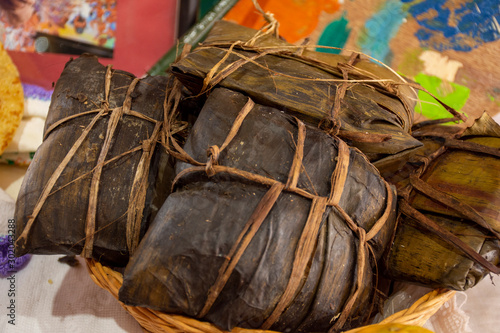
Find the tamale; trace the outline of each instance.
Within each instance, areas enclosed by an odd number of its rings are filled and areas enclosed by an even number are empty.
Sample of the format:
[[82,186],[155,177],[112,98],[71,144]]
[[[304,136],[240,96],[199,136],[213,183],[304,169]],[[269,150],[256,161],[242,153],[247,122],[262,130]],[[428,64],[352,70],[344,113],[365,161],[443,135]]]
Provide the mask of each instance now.
[[396,211],[395,192],[380,176],[378,172],[358,150],[347,146],[344,142],[302,122],[272,107],[256,104],[244,94],[218,87],[211,92],[182,150],[189,157],[176,165],[176,186],[163,205],[126,268],[119,299],[126,304],[146,307],[170,313],[178,313],[209,321],[224,329],[238,327],[271,329],[280,331],[309,332],[326,331],[332,326],[337,330],[358,325],[370,315],[374,286],[374,270],[372,265],[381,255],[393,232]]
[[[477,284],[487,273],[500,271],[497,267],[500,262],[499,222],[500,208],[500,127],[485,113],[471,127],[460,131],[445,129],[420,130],[420,134],[426,148],[418,157],[410,160],[398,173],[390,174],[388,164],[379,164],[387,180],[397,184],[400,195],[407,197],[400,202],[401,217],[390,252],[386,261],[387,273],[391,278],[414,282],[437,288],[441,287],[458,290],[465,290]],[[439,136],[439,132],[453,134]],[[438,226],[433,233],[434,224]]]
[[171,70],[195,95],[208,90],[216,85],[245,93],[260,104],[274,107],[291,114],[308,123],[316,126],[320,124],[327,131],[336,132],[351,145],[360,149],[372,160],[422,145],[409,134],[413,121],[413,108],[416,95],[410,86],[406,86],[406,81],[389,69],[375,64],[370,60],[305,50],[301,47],[292,45],[272,36],[265,36],[256,40],[251,46],[248,42],[257,34],[255,30],[224,21],[216,23],[204,43],[196,48],[184,58],[172,65]]
[[168,184],[168,174],[173,175],[173,165],[164,151],[157,144],[163,120],[163,106],[168,77],[147,77],[140,79],[129,73],[101,65],[95,57],[85,55],[68,62],[55,86],[44,130],[44,140],[36,153],[23,181],[16,205],[16,254],[34,253],[41,254],[77,254],[98,260],[113,266],[124,266],[168,192],[169,186],[155,186],[155,182]]

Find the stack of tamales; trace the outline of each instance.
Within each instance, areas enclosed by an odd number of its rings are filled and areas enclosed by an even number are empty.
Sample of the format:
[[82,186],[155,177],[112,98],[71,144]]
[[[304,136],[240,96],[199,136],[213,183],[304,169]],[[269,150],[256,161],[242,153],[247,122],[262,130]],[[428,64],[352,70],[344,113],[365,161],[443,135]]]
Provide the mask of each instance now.
[[[69,63],[56,86],[46,130],[46,138],[27,174],[17,206],[18,253],[78,253],[113,266],[126,266],[119,295],[121,302],[209,321],[222,328],[244,327],[300,332],[335,332],[366,324],[375,310],[380,266],[391,279],[462,290],[477,283],[488,272],[498,273],[499,160],[500,132],[487,115],[467,130],[441,125],[424,126],[412,133],[415,93],[411,84],[391,70],[355,54],[349,57],[317,52],[287,43],[277,37],[223,21],[216,24],[206,41],[171,66],[168,77],[149,77],[139,80],[124,72],[112,71],[85,57]],[[182,131],[188,118],[195,124]]]

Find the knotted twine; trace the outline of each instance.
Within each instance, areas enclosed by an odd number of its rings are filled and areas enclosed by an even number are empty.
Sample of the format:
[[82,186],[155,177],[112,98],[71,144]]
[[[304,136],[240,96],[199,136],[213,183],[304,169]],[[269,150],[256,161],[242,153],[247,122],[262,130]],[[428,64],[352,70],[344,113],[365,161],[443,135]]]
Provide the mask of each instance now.
[[[60,126],[73,119],[90,114],[96,114],[72,146],[47,182],[34,207],[32,214],[28,216],[28,220],[23,231],[16,241],[16,246],[23,247],[27,244],[31,230],[41,209],[50,195],[79,179],[92,175],[87,213],[85,220],[85,232],[84,245],[80,256],[91,259],[94,241],[94,235],[100,230],[96,230],[96,217],[100,180],[104,166],[131,153],[142,150],[141,157],[138,164],[131,188],[129,203],[126,213],[127,217],[126,239],[129,252],[133,253],[139,242],[142,217],[146,196],[148,175],[152,155],[152,148],[156,145],[163,123],[131,109],[133,92],[140,79],[135,77],[128,87],[123,105],[110,109],[109,100],[111,81],[113,73],[111,66],[107,66],[105,74],[104,98],[101,102],[100,108],[69,116],[58,121],[48,128],[45,134],[44,139]],[[105,116],[109,116],[105,138],[96,164],[90,172],[82,175],[70,182],[53,191],[55,185],[60,176],[74,156],[97,122]],[[125,115],[135,117],[155,124],[154,130],[149,138],[143,141],[141,145],[110,159],[105,160],[112,145],[112,140],[118,125]],[[82,98],[82,102],[87,99]]]
[[341,313],[330,331],[335,332],[343,327],[356,303],[363,284],[364,274],[369,268],[365,259],[371,252],[370,240],[377,235],[388,219],[392,210],[392,191],[388,183],[384,181],[387,194],[384,212],[368,232],[358,226],[339,204],[347,177],[349,168],[350,150],[346,143],[340,139],[336,139],[338,147],[337,163],[331,177],[331,189],[328,197],[323,197],[309,192],[296,186],[303,166],[302,161],[304,154],[304,143],[306,136],[306,127],[303,122],[295,118],[298,129],[296,147],[294,156],[286,183],[282,183],[274,179],[235,168],[219,165],[219,154],[226,148],[236,135],[242,125],[245,118],[253,108],[255,104],[250,98],[238,114],[226,138],[221,146],[212,145],[207,150],[207,162],[200,162],[196,161],[179,147],[172,135],[169,139],[170,145],[166,146],[167,151],[181,160],[194,165],[179,173],[174,180],[173,186],[185,175],[195,172],[204,172],[210,177],[220,173],[225,173],[241,177],[256,183],[268,186],[270,188],[260,201],[225,258],[225,262],[221,265],[216,281],[209,289],[206,301],[197,317],[202,318],[208,313],[221,292],[242,255],[261,226],[272,208],[283,191],[290,192],[311,200],[310,210],[296,249],[290,277],[281,297],[271,314],[262,325],[261,329],[268,329],[272,326],[291,303],[300,290],[302,279],[306,273],[306,269],[314,253],[317,236],[321,226],[321,222],[328,207],[332,207],[339,216],[344,219],[347,225],[358,239],[357,264],[357,274],[354,278],[354,288]]

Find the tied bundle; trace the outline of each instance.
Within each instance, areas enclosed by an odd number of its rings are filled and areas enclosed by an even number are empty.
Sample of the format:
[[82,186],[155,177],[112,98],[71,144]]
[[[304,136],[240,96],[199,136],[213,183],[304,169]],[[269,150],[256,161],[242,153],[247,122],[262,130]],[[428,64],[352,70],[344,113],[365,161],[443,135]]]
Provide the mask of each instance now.
[[392,234],[396,211],[394,190],[380,176],[378,172],[358,150],[347,147],[346,143],[273,108],[257,104],[243,94],[219,87],[211,92],[183,148],[171,146],[172,152],[185,162],[176,165],[176,189],[166,200],[125,271],[119,299],[129,305],[144,306],[169,313],[179,313],[213,322],[218,326],[229,330],[235,326],[301,332],[336,330],[358,326],[370,316],[376,281],[375,266]]
[[45,254],[71,253],[80,254],[86,258],[94,258],[115,266],[124,266],[135,249],[148,224],[167,194],[168,186],[164,188],[153,186],[159,170],[161,152],[156,147],[163,123],[163,106],[168,77],[135,78],[132,74],[102,66],[95,57],[83,56],[68,63],[55,87],[44,131],[44,141],[37,151],[22,184],[16,206],[16,254],[34,253]]
[[500,270],[497,266],[500,262],[500,227],[498,219],[500,213],[500,126],[485,112],[474,124],[467,128],[462,128],[439,125],[435,126],[424,126],[415,131],[414,135],[424,143],[423,147],[410,156],[389,159],[375,163],[386,179],[398,187],[400,219],[395,237],[386,261],[387,273],[393,279],[409,281],[432,287],[442,287],[458,290],[463,290],[473,287],[487,274],[491,273],[499,274]]
[[[339,136],[350,145],[358,148],[372,161],[410,149],[422,146],[420,142],[411,136],[411,129],[413,125],[413,111],[416,95],[412,85],[392,70],[362,58],[356,53],[349,57],[327,53],[309,51],[307,47],[298,46],[289,44],[271,34],[263,35],[254,30],[224,21],[216,23],[204,42],[171,67],[171,72],[195,95],[204,93],[216,86],[220,86],[244,93],[259,103],[275,107],[297,117],[306,123],[319,127],[326,132]],[[452,111],[455,117],[461,117],[456,112]]]

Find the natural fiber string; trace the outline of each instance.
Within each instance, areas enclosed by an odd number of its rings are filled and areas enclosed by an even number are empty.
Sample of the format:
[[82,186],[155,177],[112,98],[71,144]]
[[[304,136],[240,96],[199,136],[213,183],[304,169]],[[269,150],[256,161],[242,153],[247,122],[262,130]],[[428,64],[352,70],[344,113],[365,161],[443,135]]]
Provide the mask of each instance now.
[[211,69],[204,80],[202,88],[196,96],[200,96],[210,90],[214,87],[224,79],[246,64],[249,63],[257,64],[256,60],[268,54],[271,54],[271,52],[260,52],[251,57],[242,57],[238,60],[230,63],[223,68],[220,72],[215,75],[216,70],[223,64],[231,54],[239,54],[231,49],[240,42],[234,42],[231,46],[226,52],[225,56]]
[[226,260],[220,268],[218,276],[215,283],[209,288],[207,299],[201,311],[196,317],[200,318],[204,317],[208,312],[222,290],[244,252],[262,224],[284,188],[283,184],[275,183],[271,187],[263,197],[247,222],[227,256]]
[[297,142],[295,145],[295,152],[294,156],[285,187],[288,190],[297,188],[298,178],[299,180],[300,173],[303,167],[302,161],[304,156],[304,143],[306,135],[306,128],[303,122],[302,122],[297,118],[295,118],[298,127]]
[[[233,51],[233,47],[240,44],[240,42],[236,42],[230,45],[229,49],[225,51],[226,53],[222,58],[207,74],[203,81],[202,89],[197,93],[196,97],[201,95],[209,91],[223,80],[247,63],[251,63],[267,70],[272,74],[279,75],[293,79],[309,81],[338,82],[347,86],[351,86],[358,83],[377,83],[381,81],[391,81],[393,80],[367,79],[358,80],[354,79],[322,79],[299,77],[290,76],[273,70],[255,61],[267,55],[279,54],[283,51],[278,48],[271,49],[258,53],[250,58]],[[320,127],[324,128],[332,135],[337,135],[346,139],[358,142],[383,142],[391,139],[391,135],[385,134],[345,131],[341,129],[337,119],[339,117],[330,117],[321,120]],[[217,69],[227,60],[230,53],[234,54],[242,58],[230,63],[216,74]],[[335,100],[341,101],[337,97]],[[332,132],[331,128],[335,128]]]
[[[342,130],[337,116],[339,112],[340,102],[347,88],[358,83],[379,83],[383,81],[389,82],[393,80],[370,79],[361,79],[359,80],[346,78],[347,68],[341,68],[340,63],[338,67],[344,75],[344,79],[322,79],[314,78],[296,77],[277,72],[255,61],[267,55],[278,55],[283,53],[279,47],[262,51],[258,51],[254,56],[248,57],[234,51],[233,48],[237,45],[241,45],[240,40],[231,44],[220,61],[208,72],[203,81],[203,86],[196,96],[200,96],[210,90],[230,75],[247,63],[251,63],[267,70],[272,74],[299,80],[306,81],[337,82],[341,83],[340,95],[336,93],[335,104],[332,108],[334,115],[320,121],[320,127],[328,128],[327,132],[331,132],[330,135],[337,135],[353,141],[362,142],[383,142],[390,139],[390,135],[384,134],[357,132]],[[217,69],[228,59],[230,53],[242,58],[230,63],[223,69],[216,74]],[[407,104],[403,103],[405,110],[409,110]],[[403,121],[404,125],[409,122]],[[401,116],[395,114],[398,118]],[[355,55],[360,55],[356,52]]]
[[[386,91],[391,91],[395,90],[392,86],[396,83],[403,85],[408,82],[402,78],[402,82],[395,81],[392,79],[383,79],[375,77],[372,73],[353,66],[350,66],[344,63],[339,63],[336,67],[301,54],[298,50],[321,47],[320,45],[310,46],[312,45],[304,45],[300,46],[292,45],[288,46],[284,45],[274,46],[250,46],[240,40],[235,42],[229,43],[222,42],[220,43],[215,42],[210,44],[204,44],[196,49],[200,50],[212,48],[222,50],[227,53],[234,55],[247,62],[267,70],[273,74],[293,79],[297,79],[305,81],[328,82],[332,82],[367,83],[375,85],[380,85],[380,88]],[[247,56],[234,50],[236,46],[240,47],[243,51],[253,52],[264,55],[275,55],[298,60],[304,62],[313,67],[316,67],[334,75],[342,75],[341,68],[358,77],[362,77],[362,79],[350,79],[347,81],[344,79],[331,79],[317,78],[299,77],[275,71],[255,61],[256,58]],[[353,53],[370,57],[358,51],[350,51]],[[241,61],[235,61],[234,66]],[[401,77],[396,73],[394,72],[396,76]]]
[[[112,139],[119,122],[125,112],[130,109],[131,103],[131,95],[139,79],[135,78],[130,85],[127,92],[123,107],[115,108],[111,113],[107,128],[105,139],[98,158],[96,170],[93,173],[90,186],[89,201],[85,224],[85,241],[81,256],[87,258],[92,257],[97,210],[98,196],[101,176],[104,162],[111,147]],[[106,79],[105,83],[106,87],[106,95],[104,103],[104,108],[109,109],[109,91],[111,82],[111,78],[106,75]],[[108,67],[110,73],[110,67]]]
[[139,162],[137,166],[136,173],[131,188],[129,199],[129,206],[127,212],[126,237],[128,250],[131,255],[135,252],[140,240],[140,235],[141,225],[148,187],[148,178],[151,161],[156,143],[158,141],[162,124],[161,122],[157,122],[150,138],[142,142],[142,154]]
[[275,323],[294,300],[305,278],[304,273],[314,254],[316,246],[316,241],[327,205],[327,198],[323,197],[317,197],[312,200],[310,211],[297,245],[290,275],[287,285],[273,311],[265,321],[261,327],[263,329],[269,329]]
[[213,170],[213,166],[218,164],[218,159],[221,152],[226,148],[236,135],[243,121],[248,114],[252,109],[254,107],[255,103],[249,98],[247,102],[238,114],[231,128],[229,133],[220,148],[214,145],[209,148],[207,152],[208,160],[206,164],[206,171],[208,176],[212,176],[215,174]]
[[[44,140],[48,137],[51,132],[63,124],[73,119],[79,118],[88,115],[98,113],[103,109],[101,107],[100,109],[96,109],[83,112],[69,116],[59,120],[51,125],[45,132],[43,137],[43,141]],[[154,123],[158,122],[157,121],[145,115],[133,110],[130,110],[128,114],[135,117]],[[103,115],[107,115],[107,113],[112,110],[108,109],[106,113]]]
[[[66,183],[65,184],[60,186],[49,193],[49,197],[55,193],[76,182],[88,176],[93,173],[97,166],[94,167],[94,168],[87,172],[82,174],[81,175]],[[117,160],[142,149],[142,146],[138,146],[126,152],[116,156],[110,159],[106,160],[103,164],[105,166],[113,162],[117,161]]]
[[16,246],[21,248],[25,247],[32,227],[35,220],[52,190],[53,187],[63,171],[72,158],[77,149],[79,148],[95,124],[105,113],[104,109],[95,116],[76,141],[49,179],[35,205],[32,213],[28,216],[28,220],[23,231],[16,241]]
[[329,333],[337,332],[342,328],[349,317],[359,295],[361,286],[363,285],[364,272],[368,269],[366,259],[371,252],[369,241],[378,234],[381,229],[387,222],[393,207],[393,197],[392,190],[387,182],[384,181],[387,193],[385,211],[375,223],[367,234],[366,230],[356,225],[356,224],[351,218],[338,204],[334,206],[336,209],[344,219],[349,227],[357,236],[358,240],[357,265],[357,273],[354,292],[350,295],[344,306],[344,308],[329,331]]
[[[357,50],[347,49],[321,45],[316,45],[305,44],[301,45],[280,45],[279,47],[273,46],[258,46],[258,47],[246,45],[245,49],[256,51],[274,50],[273,53],[276,52],[289,55],[290,56],[299,56],[299,58],[304,58],[304,60],[311,60],[310,58],[302,57],[302,50],[311,49],[316,49],[320,48],[322,49],[343,51],[349,53],[357,53],[377,63],[391,72],[398,78],[400,79],[402,84],[409,83],[406,79],[393,69],[379,60]],[[221,42],[219,43],[207,44],[203,44],[197,49],[215,47],[227,47],[233,43]],[[374,83],[387,83],[398,82],[391,79],[373,79],[369,80],[366,80]],[[370,73],[356,67],[356,72]],[[411,87],[416,99],[418,95],[415,90]],[[321,65],[325,65],[323,62]],[[341,79],[336,81],[342,81]]]
[[[311,203],[309,214],[298,242],[295,250],[291,273],[286,286],[275,308],[262,325],[261,328],[268,329],[276,322],[285,310],[292,302],[296,296],[303,282],[304,273],[314,254],[317,238],[323,217],[326,210],[327,198],[316,196]],[[306,127],[301,121],[295,118],[298,129],[296,147],[294,156],[286,184],[284,190],[289,190],[297,188],[298,179],[303,166],[304,147],[306,135]]]
[[172,88],[167,89],[163,107],[164,107],[164,124],[161,135],[162,135],[161,142],[168,154],[177,159],[193,165],[201,166],[205,164],[197,161],[184,151],[175,138],[173,129],[177,123],[176,122],[176,116],[178,112],[178,106],[182,97],[182,91],[183,87],[180,81],[176,78],[172,76],[171,82]]
[[[257,62],[256,60],[266,55],[280,55],[285,57],[289,57],[305,61],[311,61],[313,60],[295,53],[290,54],[282,49],[286,48],[282,46],[276,47],[252,48],[244,47],[245,50],[256,51],[256,55],[249,57],[234,51],[234,46],[243,45],[240,40],[229,45],[229,49],[225,50],[226,54],[209,72],[203,80],[203,86],[196,96],[198,96],[205,93],[214,87],[224,79],[246,64],[251,63],[268,71],[272,74],[299,80],[304,81],[329,82],[339,82],[341,85],[345,83],[347,87],[362,83],[375,85],[379,84],[383,87],[382,92],[389,92],[399,98],[403,105],[407,115],[408,119],[401,118],[400,114],[394,113],[397,118],[404,124],[405,131],[409,131],[413,120],[413,110],[395,87],[396,80],[388,79],[380,79],[374,78],[373,74],[348,64],[339,63],[335,70],[345,73],[354,73],[366,79],[326,79],[299,77],[289,75],[275,71]],[[339,128],[338,132],[338,136],[357,142],[383,142],[390,139],[392,135],[374,133],[354,132],[343,130],[338,125],[335,117],[330,117],[333,121],[325,123],[325,119],[321,120],[329,129],[334,123],[334,128]],[[219,66],[228,59],[229,54],[233,54],[241,58],[229,64],[216,75],[214,75]],[[330,72],[327,68],[331,66],[321,62],[320,69]],[[212,44],[200,47],[199,49],[213,47],[218,48],[218,44]],[[360,55],[356,51],[352,54]],[[313,61],[310,65],[315,66]],[[456,120],[455,116],[452,120]]]
[[349,166],[349,159],[350,157],[349,148],[345,142],[341,140],[338,140],[338,147],[337,164],[331,177],[331,189],[330,194],[328,200],[328,204],[338,206],[341,198],[347,177]]
[[[230,250],[225,261],[220,267],[218,276],[215,283],[209,288],[207,299],[201,311],[197,316],[200,318],[206,315],[224,287],[237,264],[256,232],[257,232],[284,188],[282,184],[276,182],[263,197],[252,214]],[[218,164],[219,152],[226,148],[236,135],[244,120],[255,104],[249,97],[247,102],[239,112],[228,134],[221,147],[213,146],[209,147],[209,158],[205,169],[209,177],[215,175],[214,166]],[[213,153],[217,150],[217,154]]]
[[[343,79],[331,79],[315,78],[299,77],[275,71],[255,61],[259,58],[265,55],[271,55],[282,56],[305,61],[312,61],[311,66],[319,68],[333,74],[328,68],[335,68],[338,73],[339,69],[304,56],[299,56],[294,53],[290,53],[285,46],[261,47],[243,48],[244,51],[249,51],[258,53],[259,55],[250,57],[235,51],[234,47],[241,45],[241,40],[230,44],[206,44],[197,48],[199,50],[213,48],[218,49],[236,56],[241,59],[230,64],[226,67],[238,67],[230,72],[224,73],[224,77],[219,78],[219,82],[223,79],[231,74],[236,69],[247,63],[251,63],[270,72],[270,73],[288,78],[315,82],[347,82]],[[355,83],[365,83],[378,84],[382,83],[391,84],[405,85],[404,83],[398,82],[391,79],[376,79],[369,77],[364,79],[349,79],[348,82]],[[209,86],[216,86],[212,84],[207,85],[207,91]],[[356,68],[356,72],[362,73],[360,70]],[[299,47],[297,46],[293,46],[293,50]],[[233,44],[234,45],[233,49],[229,50]],[[360,74],[359,76],[365,76]]]
[[345,305],[343,310],[329,332],[334,332],[342,328],[347,320],[359,294],[360,288],[363,282],[364,273],[367,268],[365,259],[370,251],[368,241],[375,237],[389,218],[392,207],[393,198],[392,191],[388,183],[384,181],[387,194],[385,211],[376,223],[372,227],[367,235],[365,230],[357,225],[344,210],[340,207],[339,203],[346,179],[349,166],[349,149],[343,141],[339,140],[338,157],[337,166],[332,176],[332,190],[328,204],[334,206],[343,218],[349,227],[357,237],[359,242],[357,264],[358,270],[355,282],[355,290],[351,295]]
[[[222,290],[228,279],[246,248],[257,232],[281,193],[285,189],[289,187],[295,187],[298,180],[298,176],[302,165],[303,150],[303,146],[305,135],[305,127],[299,120],[298,133],[298,141],[296,152],[290,169],[290,173],[286,186],[278,182],[274,183],[264,197],[262,198],[254,212],[246,224],[227,256],[228,258],[219,270],[219,275],[214,284],[209,290],[207,300],[203,308],[198,315],[200,318],[206,315]],[[226,139],[220,149],[223,150],[230,142],[234,137],[241,126],[244,119],[255,104],[250,98],[249,100],[238,114]],[[212,168],[206,172],[209,176],[215,174]],[[207,166],[217,163],[212,163],[213,154],[207,164]],[[211,150],[219,150],[216,146],[211,146]]]
[[255,8],[261,13],[263,17],[268,23],[255,34],[250,40],[245,43],[246,46],[253,46],[258,39],[266,36],[272,34],[277,38],[279,37],[279,22],[275,19],[274,14],[270,12],[266,12],[262,9],[257,0],[252,0]]
[[241,42],[237,41],[230,46],[226,53],[211,69],[206,75],[203,81],[203,86],[202,84],[201,92],[205,92],[207,89],[213,78],[213,77],[219,68],[227,59],[230,56],[233,49],[236,45],[241,44]]
[[[333,107],[329,116],[331,121],[332,127],[329,131],[332,135],[338,135],[341,125],[340,119],[338,118],[341,108],[342,102],[347,90],[353,83],[349,82],[348,73],[347,69],[340,68],[338,65],[342,73],[343,78],[345,81],[340,84],[335,95]],[[348,65],[353,65],[359,57],[359,53],[352,53],[348,61]]]

